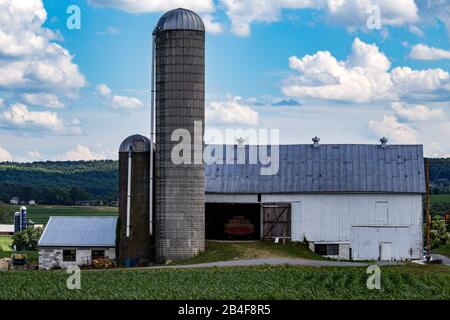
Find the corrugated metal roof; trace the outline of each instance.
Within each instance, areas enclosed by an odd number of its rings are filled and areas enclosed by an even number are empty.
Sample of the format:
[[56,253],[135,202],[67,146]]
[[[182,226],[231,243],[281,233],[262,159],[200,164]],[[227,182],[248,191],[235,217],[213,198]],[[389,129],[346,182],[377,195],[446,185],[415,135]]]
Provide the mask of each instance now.
[[132,151],[134,153],[145,152],[149,152],[151,143],[149,139],[146,137],[138,134],[127,137],[123,142],[122,142],[119,148],[119,153]]
[[65,217],[59,216],[57,217],[50,217],[50,218],[40,239],[38,244],[39,246],[60,247],[115,247],[117,217]]
[[[248,155],[249,146],[245,147],[246,160],[245,164],[209,164],[205,165],[206,187],[206,193],[306,193],[321,192],[338,193],[342,192],[425,193],[425,181],[423,151],[423,145],[389,145],[383,148],[378,145],[322,145],[315,147],[311,145],[279,145],[279,169],[277,175],[260,175],[261,164],[249,164]],[[227,158],[226,146],[219,146],[223,151],[223,159]],[[237,146],[233,146],[234,159],[236,159]]]
[[205,31],[205,27],[203,22],[201,18],[194,12],[190,10],[182,8],[178,8],[167,12],[160,18],[154,31],[173,30],[186,30]]

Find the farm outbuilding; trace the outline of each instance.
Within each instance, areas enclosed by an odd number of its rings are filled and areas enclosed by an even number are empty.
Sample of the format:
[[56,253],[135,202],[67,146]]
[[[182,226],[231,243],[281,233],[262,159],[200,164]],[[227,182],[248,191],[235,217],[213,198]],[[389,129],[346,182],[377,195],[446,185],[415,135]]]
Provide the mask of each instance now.
[[[206,164],[206,237],[212,239],[262,239],[287,238],[293,241],[308,241],[312,249],[321,254],[336,258],[360,260],[395,260],[420,259],[422,252],[422,195],[425,191],[425,177],[422,145],[320,145],[316,144],[307,145],[279,145],[279,169],[276,175],[260,175],[261,164],[248,164],[249,146],[244,146],[247,161],[243,164]],[[231,149],[221,146],[224,160]],[[226,225],[231,223],[236,227],[228,233]],[[240,146],[234,146],[234,155]]]
[[0,224],[0,235],[13,235],[14,233],[14,225],[12,224]]
[[72,265],[90,265],[93,259],[98,258],[109,258],[113,260],[116,258],[116,231],[117,217],[65,217],[59,216],[50,218],[38,243],[39,253],[39,269],[49,269],[59,267],[64,269]]

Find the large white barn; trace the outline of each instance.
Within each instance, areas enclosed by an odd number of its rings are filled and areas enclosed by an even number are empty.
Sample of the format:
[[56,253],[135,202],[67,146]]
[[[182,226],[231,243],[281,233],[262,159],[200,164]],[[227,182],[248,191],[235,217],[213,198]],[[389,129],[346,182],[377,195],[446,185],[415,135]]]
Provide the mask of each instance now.
[[[386,145],[385,141],[380,145],[318,145],[279,145],[279,172],[275,175],[260,175],[260,164],[206,164],[206,237],[210,239],[266,239],[287,237],[294,241],[307,240],[313,250],[324,255],[338,258],[358,260],[397,260],[420,259],[422,254],[422,196],[425,191],[425,179],[423,149],[422,145]],[[227,148],[223,146],[223,157],[227,158]],[[240,147],[234,147],[235,159]],[[245,150],[248,159],[248,145]]]

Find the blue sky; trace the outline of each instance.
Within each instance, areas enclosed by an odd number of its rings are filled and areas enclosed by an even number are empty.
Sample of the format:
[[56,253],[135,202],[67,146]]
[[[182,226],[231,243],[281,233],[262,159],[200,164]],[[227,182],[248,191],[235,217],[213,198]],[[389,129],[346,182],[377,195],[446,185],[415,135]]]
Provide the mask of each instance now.
[[[0,71],[4,76],[0,83],[0,161],[69,160],[115,158],[119,143],[130,134],[149,132],[151,33],[160,16],[167,10],[183,5],[199,13],[207,26],[206,55],[207,128],[256,128],[279,129],[281,143],[310,143],[313,136],[320,136],[323,143],[377,143],[380,136],[387,136],[392,143],[422,143],[428,156],[450,156],[450,124],[448,103],[450,95],[450,5],[447,1],[403,0],[394,3],[386,0],[344,0],[339,7],[330,0],[192,0],[188,1],[174,0],[31,0],[24,3],[11,0],[0,1],[0,9],[10,14],[0,18]],[[81,10],[81,30],[69,30],[66,24],[69,15],[65,10],[75,3]],[[373,17],[374,8],[379,10],[381,28],[368,29],[367,20]]]

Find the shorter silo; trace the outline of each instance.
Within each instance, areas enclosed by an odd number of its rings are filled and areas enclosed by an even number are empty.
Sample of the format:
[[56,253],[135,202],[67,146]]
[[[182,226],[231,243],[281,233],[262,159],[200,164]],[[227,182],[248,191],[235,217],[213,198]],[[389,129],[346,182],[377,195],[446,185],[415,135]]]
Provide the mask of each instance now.
[[20,209],[21,221],[21,231],[25,230],[27,227],[27,208],[24,206],[23,205]]
[[151,144],[149,139],[141,135],[133,135],[124,140],[119,149],[119,216],[117,237],[118,259],[119,264],[127,267],[134,266],[140,266],[148,264],[151,260],[152,255],[151,242],[151,225],[149,208],[150,164],[150,156]]

